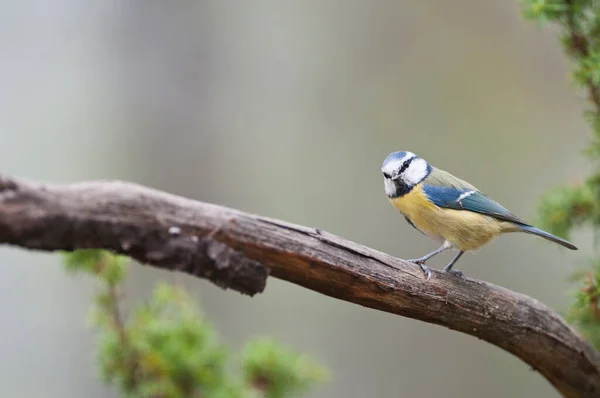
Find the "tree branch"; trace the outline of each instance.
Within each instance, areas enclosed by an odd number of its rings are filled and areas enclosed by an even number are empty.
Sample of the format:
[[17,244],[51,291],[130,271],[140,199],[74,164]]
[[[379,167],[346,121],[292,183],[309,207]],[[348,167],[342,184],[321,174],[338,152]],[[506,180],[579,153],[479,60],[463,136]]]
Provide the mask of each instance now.
[[553,311],[530,297],[485,282],[449,275],[433,269],[433,278],[427,283],[418,266],[316,229],[291,224],[173,195],[134,184],[116,181],[100,181],[66,185],[46,185],[0,175],[0,242],[31,249],[51,251],[90,248],[107,249],[130,256],[142,263],[206,278],[220,286],[252,295],[263,291],[268,274],[326,295],[357,304],[443,326],[480,338],[512,353],[541,373],[566,397],[600,397],[600,354],[589,345]]

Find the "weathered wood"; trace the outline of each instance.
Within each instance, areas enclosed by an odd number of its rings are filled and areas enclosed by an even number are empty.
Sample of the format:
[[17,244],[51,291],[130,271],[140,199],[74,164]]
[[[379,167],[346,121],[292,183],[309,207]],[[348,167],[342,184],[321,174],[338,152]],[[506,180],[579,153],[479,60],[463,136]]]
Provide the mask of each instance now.
[[491,284],[434,270],[431,280],[427,283],[421,269],[413,264],[316,229],[291,224],[177,196],[134,184],[117,181],[99,181],[65,185],[46,185],[0,175],[0,242],[36,250],[71,250],[79,248],[103,248],[131,256],[142,263],[206,278],[224,288],[231,288],[250,295],[263,291],[269,274],[326,295],[364,306],[444,326],[485,340],[514,354],[543,375],[566,397],[600,397],[600,355],[553,311],[535,299]]

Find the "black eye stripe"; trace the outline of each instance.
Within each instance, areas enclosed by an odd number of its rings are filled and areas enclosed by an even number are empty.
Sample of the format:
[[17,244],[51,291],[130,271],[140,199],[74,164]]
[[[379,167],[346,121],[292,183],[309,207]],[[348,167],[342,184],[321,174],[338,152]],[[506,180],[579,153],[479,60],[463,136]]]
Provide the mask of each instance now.
[[414,157],[407,159],[404,163],[400,169],[398,173],[399,175],[403,173],[409,166],[411,162],[416,158]]

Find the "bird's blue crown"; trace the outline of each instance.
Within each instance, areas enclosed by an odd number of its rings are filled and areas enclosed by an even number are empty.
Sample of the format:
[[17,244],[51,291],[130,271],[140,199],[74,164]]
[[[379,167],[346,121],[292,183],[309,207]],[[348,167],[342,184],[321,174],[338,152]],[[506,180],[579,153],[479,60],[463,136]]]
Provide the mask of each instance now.
[[385,165],[391,162],[395,161],[399,161],[405,157],[406,157],[407,153],[406,151],[396,151],[398,152],[393,152],[388,155],[383,162],[382,167],[385,167]]

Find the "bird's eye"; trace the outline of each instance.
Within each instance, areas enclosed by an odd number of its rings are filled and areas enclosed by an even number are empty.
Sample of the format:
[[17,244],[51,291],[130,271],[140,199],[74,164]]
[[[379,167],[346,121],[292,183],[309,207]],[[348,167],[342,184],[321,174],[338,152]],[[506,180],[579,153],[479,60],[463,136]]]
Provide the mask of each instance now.
[[391,175],[385,172],[383,172],[383,175],[384,177],[389,179],[390,177],[391,179]]

